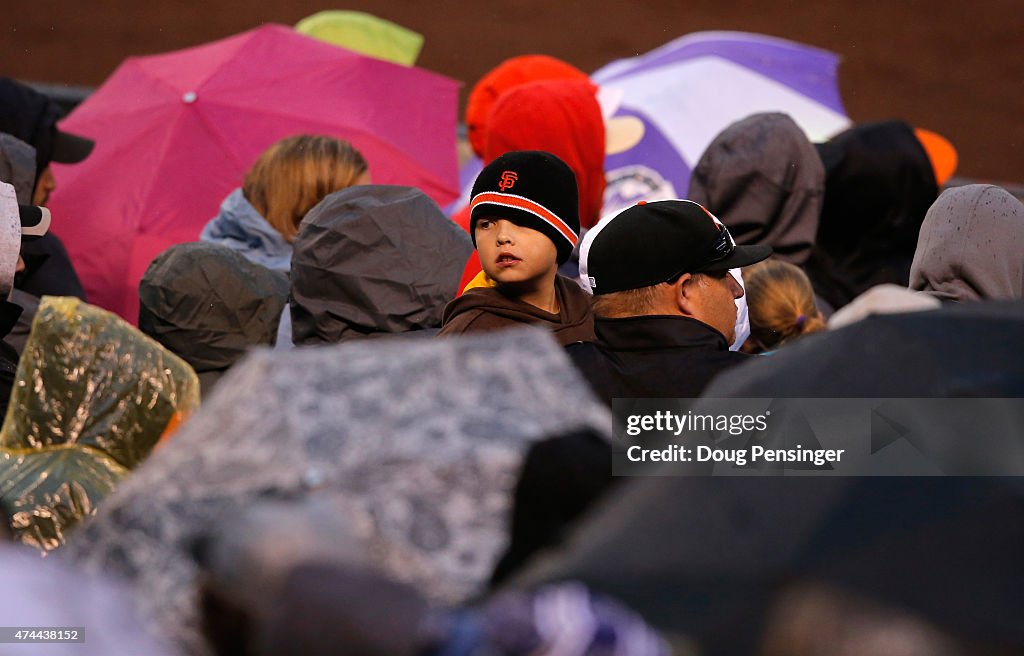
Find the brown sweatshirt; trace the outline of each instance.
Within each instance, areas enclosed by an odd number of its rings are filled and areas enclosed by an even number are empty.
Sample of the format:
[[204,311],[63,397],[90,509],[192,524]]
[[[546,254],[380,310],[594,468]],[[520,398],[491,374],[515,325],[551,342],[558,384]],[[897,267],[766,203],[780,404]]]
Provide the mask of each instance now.
[[556,315],[505,294],[498,288],[474,288],[447,304],[444,310],[442,328],[439,335],[449,335],[498,330],[522,324],[533,324],[542,326],[552,331],[560,344],[567,345],[573,343],[594,341],[594,326],[590,296],[573,281],[562,276],[556,276],[555,289],[560,311]]

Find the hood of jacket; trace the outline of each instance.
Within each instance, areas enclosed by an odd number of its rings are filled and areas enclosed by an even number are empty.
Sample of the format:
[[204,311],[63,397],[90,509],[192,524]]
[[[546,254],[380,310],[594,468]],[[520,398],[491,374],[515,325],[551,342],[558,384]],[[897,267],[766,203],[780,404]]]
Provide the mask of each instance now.
[[826,170],[826,192],[817,237],[807,271],[818,294],[837,309],[871,287],[886,282],[906,287],[923,217],[939,194],[931,161],[911,127],[900,120],[858,125],[817,146]]
[[228,195],[222,203],[218,214],[206,224],[200,235],[200,240],[222,245],[240,253],[253,262],[268,268],[285,272],[289,270],[292,253],[292,246],[246,199],[240,187]]
[[910,272],[910,287],[944,300],[960,302],[993,299],[1024,299],[1024,204],[1002,188],[991,185],[968,185],[944,191],[926,213]]
[[154,259],[141,279],[139,287],[139,328],[186,361],[198,372],[222,370],[232,366],[254,345],[272,345],[275,340],[278,321],[287,302],[288,280],[286,275],[251,262],[238,252],[217,244],[197,242],[172,246]]
[[498,286],[475,287],[468,290],[445,307],[443,321],[446,327],[473,319],[472,315],[483,313],[498,321],[505,320],[510,324],[541,324],[555,334],[562,345],[578,341],[594,341],[593,317],[590,295],[583,291],[575,281],[559,275],[555,277],[556,296],[559,304],[559,313],[552,313],[504,294]]
[[489,117],[496,101],[507,91],[522,84],[543,80],[576,80],[589,81],[587,74],[564,61],[545,55],[523,55],[506,60],[483,76],[472,89],[467,100],[466,111],[466,122],[468,133],[468,139],[474,152],[478,157],[483,158],[489,126]]
[[115,315],[70,297],[43,297],[20,363],[8,413],[0,434],[0,470],[2,509],[7,512],[18,539],[46,551],[61,545],[69,528],[95,511],[96,505],[148,456],[158,442],[199,406],[199,387],[195,372],[183,361]]
[[818,228],[825,190],[825,170],[815,148],[792,118],[782,113],[762,113],[750,116],[729,126],[713,140],[701,157],[692,174],[688,198],[705,206],[727,226],[738,244],[765,244],[771,246],[775,257],[797,265],[803,265],[810,256]]
[[295,345],[332,343],[384,333],[402,333],[440,327],[444,305],[454,297],[465,263],[473,249],[469,235],[445,216],[433,201],[416,188],[383,185],[360,185],[330,194],[306,215],[295,242],[292,262],[290,306],[293,338]]
[[14,187],[19,204],[31,205],[36,177],[36,151],[31,145],[11,135],[0,132],[0,181],[6,182]]
[[594,85],[588,81],[572,80],[551,80],[521,84],[502,94],[489,115],[484,160],[490,162],[505,152],[517,150],[542,150],[553,154],[564,161],[575,173],[579,194],[579,216],[581,228],[590,228],[598,221],[605,187],[604,159],[605,155],[605,128]]

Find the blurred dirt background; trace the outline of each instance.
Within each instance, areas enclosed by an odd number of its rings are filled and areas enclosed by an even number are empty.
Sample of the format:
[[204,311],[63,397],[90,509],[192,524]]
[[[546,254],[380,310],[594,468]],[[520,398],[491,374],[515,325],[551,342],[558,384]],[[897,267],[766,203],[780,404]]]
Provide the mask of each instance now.
[[21,0],[8,7],[0,32],[0,74],[31,81],[96,86],[127,56],[156,53],[186,47],[240,32],[267,21],[290,24],[321,9],[352,9],[370,12],[422,33],[426,40],[418,65],[462,81],[467,90],[482,74],[507,57],[527,53],[550,53],[589,72],[614,59],[643,53],[685,33],[716,29],[750,31],[786,38],[835,51],[843,56],[840,74],[842,95],[850,116],[858,121],[898,117],[941,133],[954,142],[960,153],[960,176],[1024,183],[1024,3],[1020,0],[982,0],[974,4],[950,0],[840,0],[759,2],[755,0],[493,0],[489,2],[402,0],[351,0],[345,4],[329,5],[319,0]]

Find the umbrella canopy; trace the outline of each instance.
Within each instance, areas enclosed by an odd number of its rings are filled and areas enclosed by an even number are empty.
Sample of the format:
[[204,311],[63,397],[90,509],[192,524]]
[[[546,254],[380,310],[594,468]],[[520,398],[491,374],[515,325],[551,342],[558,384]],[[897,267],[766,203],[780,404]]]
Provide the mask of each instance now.
[[168,645],[153,638],[150,626],[143,623],[135,611],[130,593],[119,583],[102,577],[88,576],[61,563],[58,558],[41,559],[31,550],[0,544],[0,575],[9,593],[0,598],[0,614],[11,626],[30,627],[82,627],[76,644],[3,644],[3,656],[59,656],[70,653],[86,656],[172,656],[176,653]]
[[534,328],[471,337],[427,340],[395,338],[281,352],[258,352],[230,370],[199,413],[109,498],[94,521],[77,533],[63,551],[91,570],[109,570],[132,579],[141,608],[194,653],[204,651],[196,631],[194,542],[251,507],[257,497],[301,497],[308,493],[331,496],[354,520],[352,530],[362,537],[374,562],[395,578],[415,584],[432,598],[455,602],[481,590],[507,542],[511,495],[524,453],[535,440],[583,429],[607,436],[611,419],[548,333]]
[[755,654],[765,615],[775,594],[797,579],[827,582],[912,611],[960,637],[1018,646],[1024,643],[1021,618],[1024,569],[1019,554],[1024,545],[1024,490],[1016,479],[980,478],[692,478],[664,476],[638,479],[581,524],[563,552],[539,562],[517,582],[524,587],[552,580],[576,580],[620,600],[658,628],[692,637],[701,645],[701,654]]
[[736,32],[702,32],[684,36],[644,55],[614,62],[593,73],[591,79],[602,87],[602,105],[613,119],[606,165],[608,184],[605,194],[605,214],[619,210],[638,201],[686,197],[692,168],[716,135],[732,123],[757,112],[782,112],[790,115],[813,141],[822,141],[850,126],[839,95],[836,74],[839,58],[830,52],[773,37]]
[[96,140],[96,149],[86,161],[74,166],[54,167],[60,185],[53,198],[54,213],[68,218],[54,231],[64,240],[92,301],[134,322],[138,305],[136,285],[151,260],[171,244],[195,240],[224,197],[240,184],[244,173],[262,151],[281,138],[298,133],[323,134],[350,141],[367,159],[374,182],[418,187],[439,203],[447,203],[457,195],[456,121],[457,83],[439,75],[362,56],[300,34],[284,26],[268,25],[226,39],[169,54],[129,59],[61,125]]
[[951,304],[938,310],[872,316],[838,330],[817,334],[790,345],[767,358],[757,358],[718,377],[704,393],[709,398],[932,398],[965,397],[994,399],[1024,397],[1024,361],[1015,342],[1005,335],[1024,334],[1024,301]]

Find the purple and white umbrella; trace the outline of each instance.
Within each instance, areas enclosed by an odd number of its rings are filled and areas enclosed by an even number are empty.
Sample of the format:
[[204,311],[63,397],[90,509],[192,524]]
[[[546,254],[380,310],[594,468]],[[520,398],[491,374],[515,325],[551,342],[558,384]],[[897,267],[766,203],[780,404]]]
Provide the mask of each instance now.
[[605,215],[640,201],[686,197],[691,171],[714,137],[732,123],[754,113],[775,111],[788,113],[813,141],[824,141],[851,125],[841,102],[836,75],[839,59],[834,53],[777,38],[738,32],[703,32],[686,35],[644,55],[610,63],[590,76],[601,88],[602,106],[611,123],[606,169],[608,180],[604,209]]
[[[642,56],[614,61],[590,75],[593,82],[601,86],[598,97],[609,128],[606,173],[608,181],[602,215],[608,216],[640,200],[660,200],[686,197],[692,168],[716,135],[732,123],[755,113],[777,111],[789,114],[814,142],[824,141],[851,125],[842,104],[837,83],[838,56],[828,51],[777,38],[749,33],[713,31],[685,35]],[[461,198],[446,209],[452,214],[468,203],[469,191],[483,164],[474,157],[460,171]]]

